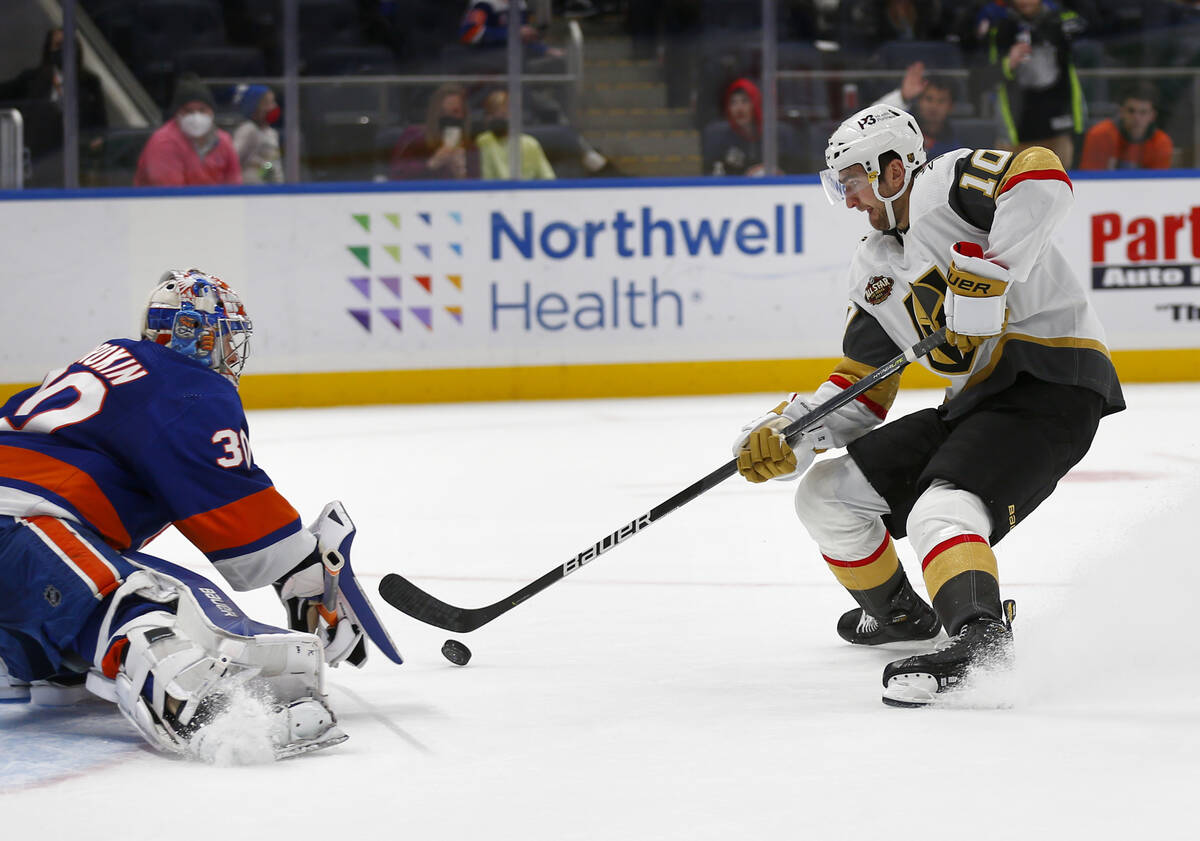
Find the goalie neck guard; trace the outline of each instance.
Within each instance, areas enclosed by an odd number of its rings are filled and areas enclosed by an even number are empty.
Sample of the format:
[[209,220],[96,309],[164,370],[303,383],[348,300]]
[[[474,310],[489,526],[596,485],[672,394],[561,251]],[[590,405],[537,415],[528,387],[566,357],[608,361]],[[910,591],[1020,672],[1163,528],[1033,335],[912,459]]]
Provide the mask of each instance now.
[[[884,203],[890,226],[894,228],[896,224],[892,202],[904,192],[912,181],[913,173],[926,162],[923,135],[912,114],[891,106],[875,104],[858,112],[843,122],[830,137],[825,151],[826,169],[820,173],[826,196],[832,204],[845,203],[847,191],[846,183],[839,180],[838,174],[856,165],[862,166],[873,194]],[[897,153],[904,168],[904,180],[899,190],[891,197],[882,196],[878,190],[881,172],[880,157],[889,152]]]
[[237,293],[222,280],[196,269],[184,271],[167,270],[150,296],[142,327],[142,337],[168,347],[214,370],[227,378],[236,386],[248,356],[252,324]]

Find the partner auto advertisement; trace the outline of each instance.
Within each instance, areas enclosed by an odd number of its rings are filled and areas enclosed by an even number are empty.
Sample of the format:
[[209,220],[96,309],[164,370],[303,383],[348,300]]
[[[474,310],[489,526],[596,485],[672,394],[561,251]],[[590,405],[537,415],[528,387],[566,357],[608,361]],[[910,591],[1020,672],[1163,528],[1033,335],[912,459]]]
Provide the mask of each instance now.
[[1107,332],[1111,349],[1200,348],[1200,201],[1195,178],[1158,178],[1142,180],[1074,179],[1076,203],[1073,213],[1063,225],[1064,247],[1091,294],[1092,301]]

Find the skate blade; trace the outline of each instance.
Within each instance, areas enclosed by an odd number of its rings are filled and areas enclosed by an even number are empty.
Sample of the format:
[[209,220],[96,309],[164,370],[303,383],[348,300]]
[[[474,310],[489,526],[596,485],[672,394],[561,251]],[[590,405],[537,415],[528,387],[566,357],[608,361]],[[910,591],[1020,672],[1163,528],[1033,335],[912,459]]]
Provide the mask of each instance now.
[[299,741],[274,747],[275,760],[284,759],[309,753],[343,743],[348,739],[348,735],[339,728],[333,727],[316,739]]
[[890,706],[910,708],[923,707],[932,703],[938,692],[938,680],[931,675],[923,673],[907,673],[893,676],[885,687],[882,698],[883,703]]

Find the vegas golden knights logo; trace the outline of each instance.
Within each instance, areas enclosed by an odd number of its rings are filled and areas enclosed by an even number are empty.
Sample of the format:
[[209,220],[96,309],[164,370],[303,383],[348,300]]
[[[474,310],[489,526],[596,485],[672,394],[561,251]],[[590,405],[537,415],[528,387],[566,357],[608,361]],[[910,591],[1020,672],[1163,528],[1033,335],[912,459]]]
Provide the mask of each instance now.
[[[946,280],[935,265],[923,276],[911,284],[911,289],[904,302],[917,333],[923,339],[945,325],[945,310]],[[934,371],[950,375],[965,374],[970,370],[976,352],[974,348],[965,355],[952,346],[943,344],[928,354],[929,365]]]

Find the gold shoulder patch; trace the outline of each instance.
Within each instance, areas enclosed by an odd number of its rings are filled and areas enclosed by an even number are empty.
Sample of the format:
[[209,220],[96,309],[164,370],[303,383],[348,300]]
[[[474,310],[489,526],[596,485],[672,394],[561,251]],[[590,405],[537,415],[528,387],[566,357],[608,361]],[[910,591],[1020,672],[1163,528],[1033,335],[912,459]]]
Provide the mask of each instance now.
[[1050,149],[1035,146],[1024,150],[1016,154],[1000,182],[1000,186],[997,195],[1003,193],[1014,178],[1034,172],[1056,171],[1065,175],[1065,170],[1059,157]]

